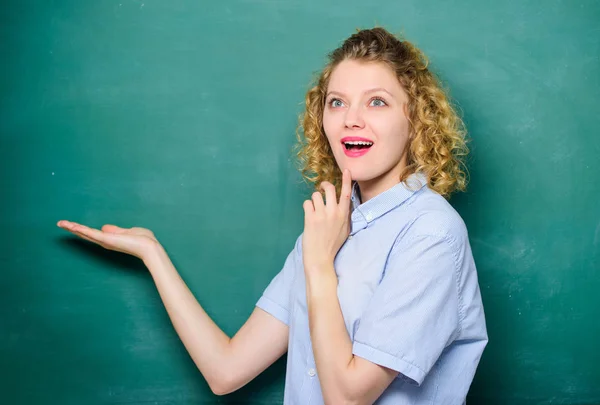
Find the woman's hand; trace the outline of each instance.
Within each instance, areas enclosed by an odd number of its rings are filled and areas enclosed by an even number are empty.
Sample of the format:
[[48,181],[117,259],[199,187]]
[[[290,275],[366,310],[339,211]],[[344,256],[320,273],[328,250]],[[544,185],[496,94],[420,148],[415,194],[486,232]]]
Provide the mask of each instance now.
[[351,175],[347,168],[343,173],[341,193],[339,202],[337,201],[335,188],[330,182],[322,182],[321,189],[325,191],[326,204],[319,192],[313,193],[312,200],[305,201],[303,205],[305,213],[305,223],[303,237],[303,256],[305,273],[316,272],[320,269],[332,267],[335,256],[347,238],[350,232],[350,217]]
[[99,230],[95,229],[73,222],[62,220],[56,224],[61,228],[71,232],[76,235],[82,238],[99,245],[106,249],[121,252],[138,257],[143,260],[147,254],[159,244],[152,231],[144,228],[136,227],[126,229],[113,225],[105,225]]

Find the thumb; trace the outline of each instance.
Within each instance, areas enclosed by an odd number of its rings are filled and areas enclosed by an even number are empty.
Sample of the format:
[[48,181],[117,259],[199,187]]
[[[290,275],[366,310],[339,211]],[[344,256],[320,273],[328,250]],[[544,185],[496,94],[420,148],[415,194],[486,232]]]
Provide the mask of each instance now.
[[114,225],[108,224],[104,225],[103,225],[101,229],[103,232],[114,233],[118,234],[125,233],[127,230],[123,228]]

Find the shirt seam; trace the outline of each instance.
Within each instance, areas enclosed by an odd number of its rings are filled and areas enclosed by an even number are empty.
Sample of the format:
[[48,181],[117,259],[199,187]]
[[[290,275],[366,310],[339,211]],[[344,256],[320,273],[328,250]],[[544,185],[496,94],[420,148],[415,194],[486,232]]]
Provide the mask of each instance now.
[[437,397],[439,390],[440,384],[439,380],[440,376],[440,371],[441,370],[437,369],[436,381],[434,382],[436,383],[434,392],[430,404],[433,405],[436,403]]
[[402,355],[398,356],[398,355],[391,354],[386,351],[376,348],[371,345],[358,340],[354,340],[354,342],[358,343],[371,349],[374,351],[383,353],[391,357],[399,359],[414,367],[420,371],[424,375],[428,374],[421,368],[421,367],[408,360],[403,356]]
[[456,240],[453,236],[447,233],[443,233],[419,233],[404,240],[399,240],[400,234],[397,236],[393,246],[388,255],[386,262],[388,261],[392,251],[395,248],[402,242],[409,243],[420,237],[429,237],[440,238],[445,241],[450,245],[451,251],[454,261],[454,271],[456,276],[455,283],[458,305],[457,304],[458,322],[458,335],[462,334],[464,320],[465,316],[464,307],[460,285],[460,280],[462,277],[461,268],[459,265],[459,261],[455,244]]
[[[282,306],[271,298],[263,294],[261,297],[262,298],[268,302],[274,305],[283,311],[287,314],[288,321],[287,325],[289,326],[290,319],[290,315],[291,315],[290,311]],[[258,306],[259,303],[257,302],[256,306]],[[262,308],[261,308],[261,309],[265,310]]]
[[459,336],[462,333],[465,316],[464,304],[462,296],[462,292],[460,286],[460,281],[462,278],[462,266],[459,266],[459,260],[457,252],[456,238],[451,235],[446,234],[446,239],[451,246],[455,264],[456,281],[455,279],[458,304],[458,311],[459,319],[458,332]]

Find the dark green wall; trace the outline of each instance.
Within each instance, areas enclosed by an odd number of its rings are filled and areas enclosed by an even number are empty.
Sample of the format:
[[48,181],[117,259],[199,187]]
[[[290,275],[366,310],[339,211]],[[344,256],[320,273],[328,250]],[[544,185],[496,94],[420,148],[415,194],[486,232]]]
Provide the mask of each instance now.
[[80,243],[54,225],[63,218],[98,227],[105,223],[151,228],[168,250],[180,272],[212,317],[231,335],[243,324],[268,281],[277,273],[302,228],[302,199],[307,193],[291,161],[295,127],[309,79],[323,65],[324,55],[357,28],[380,24],[413,40],[431,57],[433,67],[447,83],[463,112],[472,137],[471,189],[451,201],[467,222],[478,269],[491,339],[470,393],[469,404],[600,404],[600,202],[600,110],[600,3],[593,1],[342,1],[160,1],[146,0],[82,1],[4,1],[0,14],[0,229],[0,403],[9,404],[145,404],[282,403],[283,360],[236,395],[213,397],[172,329],[151,279],[137,261]]

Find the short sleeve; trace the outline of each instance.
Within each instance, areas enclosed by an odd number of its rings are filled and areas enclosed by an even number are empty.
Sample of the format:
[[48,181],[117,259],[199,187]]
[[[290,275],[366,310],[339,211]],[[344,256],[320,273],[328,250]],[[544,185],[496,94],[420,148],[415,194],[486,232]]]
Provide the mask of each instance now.
[[456,249],[450,237],[442,236],[420,235],[398,242],[391,251],[382,279],[374,294],[362,315],[354,338],[353,354],[385,367],[395,370],[418,385],[422,383],[442,352],[456,336],[459,324]]
[[301,253],[301,237],[299,237],[296,242],[294,249],[289,254],[282,269],[273,279],[264,291],[256,306],[262,309],[289,326],[290,304],[291,291],[296,271],[296,267],[298,262],[298,258]]

